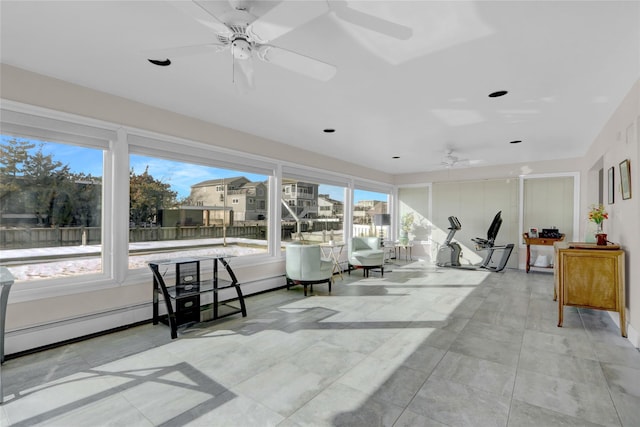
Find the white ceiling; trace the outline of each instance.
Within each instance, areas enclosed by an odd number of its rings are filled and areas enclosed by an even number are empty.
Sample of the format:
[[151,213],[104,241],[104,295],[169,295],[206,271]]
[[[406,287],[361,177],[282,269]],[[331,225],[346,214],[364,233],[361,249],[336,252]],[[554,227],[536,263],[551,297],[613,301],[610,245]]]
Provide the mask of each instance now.
[[[171,67],[156,67],[146,60],[152,50],[215,42],[215,33],[166,1],[1,1],[1,62],[323,154],[349,160],[390,174],[439,170],[447,148],[452,148],[456,157],[471,160],[471,167],[582,156],[612,113],[640,75],[640,3],[636,1],[510,1],[348,1],[347,7],[412,29],[410,38],[402,41],[343,21],[323,2],[328,11],[269,43],[335,65],[338,73],[326,83],[269,63],[254,60],[254,89],[241,94],[232,81],[233,63],[230,51],[172,58]],[[245,1],[257,17],[278,7],[277,2]],[[217,15],[229,10],[229,1],[201,2]],[[502,98],[489,98],[487,94],[501,89],[510,92]],[[333,134],[322,133],[324,128],[336,128]]]

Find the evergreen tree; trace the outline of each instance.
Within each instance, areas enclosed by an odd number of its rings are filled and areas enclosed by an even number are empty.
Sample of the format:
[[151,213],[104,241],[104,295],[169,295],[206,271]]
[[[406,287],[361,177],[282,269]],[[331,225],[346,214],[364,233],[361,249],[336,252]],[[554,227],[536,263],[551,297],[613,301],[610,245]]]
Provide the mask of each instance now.
[[72,215],[72,221],[70,225],[77,226],[96,227],[101,225],[101,208],[102,180],[83,173],[75,173],[71,175],[71,179],[75,186],[74,199],[74,207]]
[[177,203],[177,192],[171,190],[171,185],[156,179],[148,173],[148,165],[142,174],[136,174],[132,168],[130,172],[130,222],[139,225],[146,222],[154,222],[160,209],[175,206]]
[[[37,145],[29,141],[12,138],[4,141],[0,147],[0,200],[2,203],[2,210],[6,211],[10,203],[9,198],[20,190],[20,186],[23,179],[23,166],[28,157],[28,151],[34,148]],[[12,203],[19,203],[17,200]]]
[[72,209],[74,189],[70,177],[69,166],[53,160],[52,154],[45,155],[40,147],[36,153],[27,157],[24,162],[23,173],[25,180],[21,190],[28,196],[26,210],[35,214],[40,224],[52,226],[69,224]]

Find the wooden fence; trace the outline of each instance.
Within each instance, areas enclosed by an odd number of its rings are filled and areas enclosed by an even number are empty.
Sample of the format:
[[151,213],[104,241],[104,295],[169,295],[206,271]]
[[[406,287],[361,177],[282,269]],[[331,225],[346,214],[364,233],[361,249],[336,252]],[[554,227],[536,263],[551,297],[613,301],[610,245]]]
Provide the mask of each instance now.
[[[0,249],[21,249],[42,247],[96,245],[101,244],[101,227],[59,227],[49,228],[27,227],[19,228],[12,228],[0,229]],[[187,240],[224,238],[225,231],[221,225],[213,226],[186,226],[164,227],[137,227],[129,229],[129,242],[165,241],[170,240]],[[238,224],[226,227],[226,238],[241,238],[267,240],[267,226],[263,224],[252,221],[246,224]],[[311,224],[302,223],[303,232],[342,229],[342,223],[327,223],[315,222]],[[281,238],[288,241],[295,232],[295,224],[282,224],[281,231]]]
[[[101,227],[57,227],[55,228],[20,228],[0,229],[0,249],[22,249],[40,247],[95,245],[101,244]],[[129,228],[129,242],[161,241],[170,240],[187,240],[217,238],[223,238],[225,232],[221,226],[180,226],[176,227]],[[239,225],[226,227],[226,238],[266,239],[267,226],[262,225]]]

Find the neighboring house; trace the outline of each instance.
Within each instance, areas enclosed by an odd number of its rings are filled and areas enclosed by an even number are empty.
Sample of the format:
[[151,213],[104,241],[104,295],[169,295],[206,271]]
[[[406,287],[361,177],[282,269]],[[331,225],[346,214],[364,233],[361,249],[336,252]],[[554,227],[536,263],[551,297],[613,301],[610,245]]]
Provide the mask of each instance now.
[[[253,220],[260,220],[265,218],[267,202],[267,188],[264,182],[251,182],[245,176],[210,180],[201,182],[191,186],[191,193],[189,197],[190,205],[198,207],[207,207],[210,216],[209,222],[214,223],[221,218],[221,211],[210,208],[220,208],[233,211],[233,217],[234,221]],[[207,223],[207,217],[203,222]]]
[[[266,183],[262,182],[249,182],[242,187],[246,190],[246,201],[245,220],[262,220],[266,218],[267,210],[267,202],[268,192]],[[237,215],[235,219],[239,219]]]
[[380,201],[374,200],[361,200],[354,206],[354,210],[353,214],[354,218],[354,223],[363,224],[368,224],[372,223],[373,215],[381,213],[387,213],[388,209],[387,202]]
[[384,214],[388,213],[388,206],[387,202],[379,201],[372,201],[374,202],[372,207],[368,210],[368,215],[372,218],[377,214]]
[[343,202],[330,198],[328,194],[319,194],[318,197],[318,217],[323,218],[342,218],[344,213],[344,206]]
[[[282,187],[282,198],[287,205],[295,212],[299,219],[314,219],[318,217],[318,184],[308,183],[300,181],[290,180],[284,179]],[[283,218],[290,218],[290,213],[285,209],[282,210]]]

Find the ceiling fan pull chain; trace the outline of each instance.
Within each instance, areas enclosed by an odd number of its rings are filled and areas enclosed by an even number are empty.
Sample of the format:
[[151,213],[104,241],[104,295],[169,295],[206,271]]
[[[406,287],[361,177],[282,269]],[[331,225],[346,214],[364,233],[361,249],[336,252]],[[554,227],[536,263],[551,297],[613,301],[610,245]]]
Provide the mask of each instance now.
[[235,84],[235,70],[236,60],[234,54],[234,47],[232,43],[231,47],[231,51],[232,55],[231,54],[232,64],[232,84]]

